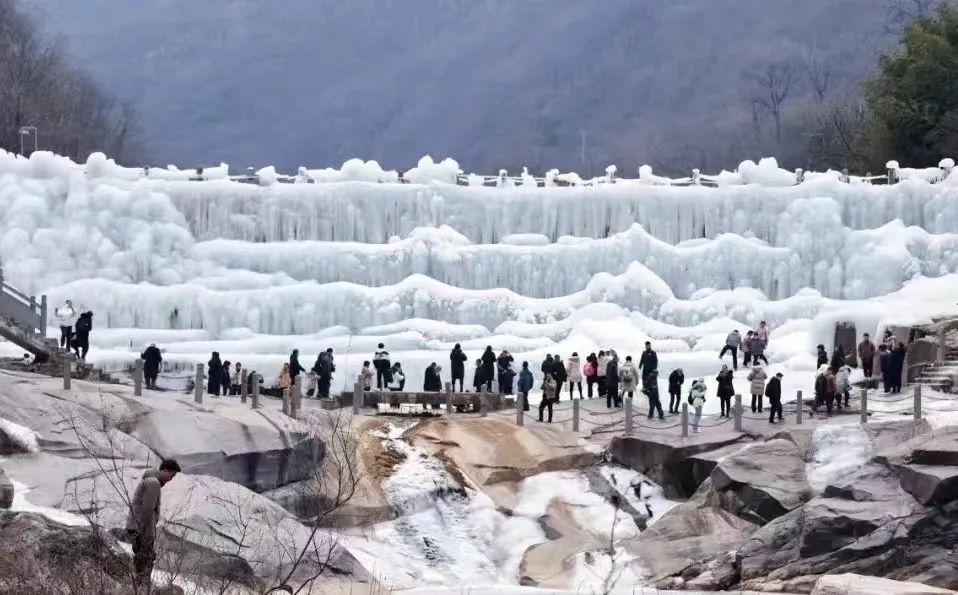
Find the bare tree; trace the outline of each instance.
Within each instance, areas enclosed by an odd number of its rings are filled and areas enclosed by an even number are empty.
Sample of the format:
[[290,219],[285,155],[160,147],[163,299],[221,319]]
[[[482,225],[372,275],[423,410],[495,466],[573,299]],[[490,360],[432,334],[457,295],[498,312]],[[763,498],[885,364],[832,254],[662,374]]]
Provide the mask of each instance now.
[[795,64],[790,61],[780,61],[768,65],[755,74],[752,78],[756,86],[755,92],[751,99],[753,111],[753,117],[757,119],[762,113],[772,119],[775,129],[775,139],[778,144],[781,140],[781,127],[784,105],[790,96],[797,78]]
[[802,66],[811,88],[819,102],[823,102],[829,90],[832,80],[833,74],[832,63],[825,58],[818,48],[814,40],[804,51],[802,57]]

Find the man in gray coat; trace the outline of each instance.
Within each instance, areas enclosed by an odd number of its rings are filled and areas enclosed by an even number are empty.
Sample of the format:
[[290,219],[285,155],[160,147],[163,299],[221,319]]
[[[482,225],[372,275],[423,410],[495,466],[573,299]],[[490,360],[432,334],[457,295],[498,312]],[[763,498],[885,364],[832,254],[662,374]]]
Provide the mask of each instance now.
[[127,533],[131,537],[134,556],[135,580],[138,585],[150,585],[155,553],[154,549],[157,523],[160,515],[161,488],[180,472],[180,467],[174,459],[164,459],[157,470],[146,470],[133,495],[126,524]]

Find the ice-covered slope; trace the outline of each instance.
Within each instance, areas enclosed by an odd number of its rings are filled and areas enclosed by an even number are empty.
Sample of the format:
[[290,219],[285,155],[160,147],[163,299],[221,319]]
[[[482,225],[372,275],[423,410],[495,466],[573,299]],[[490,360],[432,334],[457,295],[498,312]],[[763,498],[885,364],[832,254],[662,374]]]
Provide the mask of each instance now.
[[[356,182],[256,186],[221,180],[190,182],[175,168],[143,178],[143,171],[120,168],[99,154],[83,165],[41,152],[27,160],[0,152],[0,256],[6,280],[33,294],[47,293],[55,303],[67,298],[95,312],[94,358],[123,359],[154,336],[185,360],[215,349],[259,362],[269,374],[296,345],[309,354],[337,336],[349,352],[354,335],[367,336],[349,356],[363,359],[383,337],[410,362],[444,361],[451,342],[472,341],[470,351],[492,344],[535,359],[549,352],[587,352],[604,347],[640,348],[637,338],[656,338],[663,353],[712,352],[729,330],[765,320],[793,339],[771,344],[770,353],[780,364],[799,359],[818,342],[830,343],[832,323],[847,319],[874,333],[882,324],[952,311],[958,256],[958,174],[935,184],[916,178],[890,186],[840,182],[834,175],[808,175],[809,182],[782,187],[794,174],[777,169],[772,161],[743,165],[738,174],[725,173],[720,188],[657,186],[641,180],[581,187],[471,187],[443,183],[456,164],[423,162],[411,184]],[[213,178],[226,176],[224,166],[210,170]],[[332,180],[359,175],[345,169]],[[714,363],[695,367],[710,376]]]

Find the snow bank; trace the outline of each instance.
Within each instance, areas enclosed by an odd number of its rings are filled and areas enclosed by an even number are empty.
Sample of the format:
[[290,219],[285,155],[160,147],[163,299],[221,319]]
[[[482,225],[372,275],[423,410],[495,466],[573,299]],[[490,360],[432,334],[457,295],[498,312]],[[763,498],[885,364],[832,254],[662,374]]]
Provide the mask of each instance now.
[[16,447],[21,451],[31,453],[36,453],[40,451],[39,440],[39,434],[31,429],[18,424],[4,418],[0,417],[0,434],[4,435],[6,439],[13,442]]

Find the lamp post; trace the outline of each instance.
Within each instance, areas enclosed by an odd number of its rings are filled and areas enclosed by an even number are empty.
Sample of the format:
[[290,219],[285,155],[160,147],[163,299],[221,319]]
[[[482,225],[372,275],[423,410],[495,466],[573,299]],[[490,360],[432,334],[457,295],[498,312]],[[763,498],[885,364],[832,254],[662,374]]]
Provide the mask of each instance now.
[[32,136],[34,145],[33,152],[38,151],[38,131],[36,126],[21,126],[18,132],[20,137],[20,154],[25,156],[24,151],[24,137],[28,136]]

